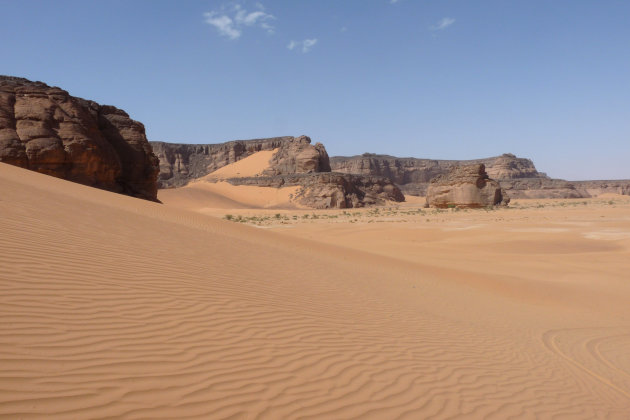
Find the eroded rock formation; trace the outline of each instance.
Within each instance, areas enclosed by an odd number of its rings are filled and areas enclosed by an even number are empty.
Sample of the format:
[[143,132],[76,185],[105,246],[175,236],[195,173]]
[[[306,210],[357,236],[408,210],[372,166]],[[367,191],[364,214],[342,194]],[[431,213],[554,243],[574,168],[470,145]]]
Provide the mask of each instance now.
[[630,195],[630,180],[602,181],[568,181],[550,178],[544,173],[538,171],[530,159],[520,158],[510,153],[495,157],[472,160],[438,160],[411,158],[403,158],[365,153],[359,156],[330,158],[332,170],[338,172],[385,176],[397,183],[405,194],[421,196],[425,196],[431,179],[439,175],[446,174],[454,167],[473,164],[484,164],[489,177],[500,182],[507,195],[512,198],[587,198],[603,193],[613,193]]
[[405,194],[425,196],[429,185],[429,181],[437,176],[448,173],[452,168],[464,165],[477,164],[484,164],[489,176],[494,179],[521,179],[525,178],[540,179],[548,179],[546,174],[538,172],[531,160],[517,157],[511,154],[505,154],[500,156],[483,159],[471,160],[441,160],[410,158],[401,158],[385,155],[379,155],[367,153],[359,156],[345,157],[334,157],[330,158],[332,170],[338,172],[385,176],[400,186]]
[[311,172],[311,173],[226,179],[232,185],[249,185],[280,188],[280,187],[297,186],[301,187],[293,199],[297,203],[308,207],[320,209],[331,208],[353,208],[384,204],[388,201],[404,202],[404,196],[398,187],[388,179],[384,177],[355,175],[330,172]]
[[264,174],[270,176],[288,174],[330,171],[329,158],[323,145],[319,143],[311,146],[311,139],[306,136],[294,137],[287,136],[281,137],[247,140],[237,140],[224,143],[199,145],[189,144],[179,144],[160,142],[151,142],[152,147],[160,162],[159,188],[167,188],[183,186],[192,180],[202,177],[222,167],[240,160],[256,152],[279,149],[273,157],[268,168]]
[[144,125],[131,119],[125,112],[112,106],[104,106],[91,101],[71,96],[65,91],[59,88],[21,78],[0,76],[0,161],[90,186],[151,200],[157,200],[157,186],[158,162],[146,138]]
[[[404,201],[404,195],[394,183],[385,177],[335,173],[331,172],[329,157],[323,144],[319,143],[312,145],[309,136],[281,137],[265,139],[239,140],[221,144],[197,145],[173,144],[153,141],[152,145],[160,160],[160,183],[163,188],[182,186],[196,178],[200,178],[228,164],[233,163],[259,151],[278,149],[269,162],[269,166],[260,176],[232,178],[224,180],[234,185],[244,185],[279,188],[289,186],[301,186],[293,201],[304,206],[315,208],[349,208],[383,204],[387,201]],[[218,182],[209,178],[208,182]]]
[[454,167],[447,174],[439,175],[430,181],[427,193],[426,200],[427,206],[441,208],[455,207],[462,208],[479,208],[492,206],[502,204],[506,204],[510,201],[506,196],[500,185],[497,181],[490,179],[485,169],[485,165],[481,163],[476,164]]

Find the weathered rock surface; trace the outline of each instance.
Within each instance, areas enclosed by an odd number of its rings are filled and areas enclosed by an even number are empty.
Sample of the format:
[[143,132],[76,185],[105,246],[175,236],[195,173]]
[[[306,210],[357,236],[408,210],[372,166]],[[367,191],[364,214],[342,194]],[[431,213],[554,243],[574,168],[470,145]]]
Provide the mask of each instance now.
[[613,194],[630,195],[630,180],[594,180],[590,181],[573,181],[571,182],[575,187],[579,191],[586,197],[595,197],[599,195],[608,193]]
[[489,178],[483,163],[454,167],[446,174],[440,175],[431,180],[428,189],[426,199],[427,206],[441,208],[455,207],[462,208],[479,208],[492,206],[502,204],[507,204],[509,201],[498,182]]
[[294,137],[287,136],[270,138],[247,140],[236,140],[224,143],[199,145],[189,144],[179,144],[160,142],[151,142],[152,147],[160,162],[159,188],[169,188],[183,186],[192,180],[202,177],[222,167],[235,162],[260,151],[279,149],[270,162],[270,168],[263,173],[268,176],[299,173],[322,172],[330,171],[329,158],[323,145],[319,143],[311,146],[311,139],[306,136]]
[[422,196],[426,195],[430,180],[440,175],[448,173],[454,167],[473,164],[485,164],[489,176],[494,179],[506,179],[539,178],[548,179],[546,174],[538,172],[531,160],[517,157],[511,154],[482,159],[470,160],[442,160],[411,158],[401,158],[385,155],[379,155],[367,153],[359,156],[345,157],[330,157],[331,169],[338,172],[385,176],[400,186],[402,191],[406,194]]
[[385,176],[397,183],[406,195],[426,196],[429,185],[429,180],[439,175],[446,174],[454,167],[472,164],[484,164],[490,178],[499,181],[508,196],[512,198],[586,198],[605,193],[613,193],[630,195],[630,180],[604,181],[568,181],[550,178],[544,173],[538,172],[531,160],[508,154],[489,158],[473,160],[438,160],[397,157],[367,153],[359,156],[330,158],[332,170],[345,173],[369,174]]
[[313,147],[311,144],[311,139],[305,135],[283,142],[278,151],[274,155],[270,161],[270,167],[263,174],[269,176],[288,174],[299,174],[306,173],[327,172],[331,171],[328,155],[323,144],[317,142]]
[[260,176],[252,177],[229,178],[224,180],[234,185],[245,185],[278,188],[288,186],[300,186],[301,188],[293,199],[295,203],[314,208],[349,208],[383,204],[387,201],[404,201],[404,196],[398,187],[388,179],[383,177],[332,173],[328,155],[322,143],[312,145],[310,137],[300,136],[247,140],[238,140],[220,144],[197,145],[175,144],[160,142],[151,143],[160,160],[160,188],[166,188],[182,186],[194,179],[202,177],[224,166],[235,162],[260,151],[278,149],[269,162],[269,166]]
[[99,105],[95,102],[71,96],[65,91],[59,88],[21,78],[0,76],[0,161],[90,186],[151,200],[157,200],[157,186],[158,162],[146,138],[144,125],[131,119],[125,112],[112,106]]
[[306,206],[319,209],[332,208],[353,208],[384,204],[388,201],[404,202],[404,196],[398,187],[385,177],[356,175],[331,172],[313,172],[309,173],[226,179],[232,185],[249,185],[278,188],[292,186],[302,186],[292,201]]

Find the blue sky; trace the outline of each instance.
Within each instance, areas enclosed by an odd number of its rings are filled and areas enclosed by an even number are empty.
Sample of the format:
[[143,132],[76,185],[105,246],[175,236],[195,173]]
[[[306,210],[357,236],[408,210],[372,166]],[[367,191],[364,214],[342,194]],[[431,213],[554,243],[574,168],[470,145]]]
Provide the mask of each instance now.
[[630,179],[630,1],[533,0],[511,1],[348,0],[174,1],[0,1],[3,22],[0,26],[0,74],[19,76],[62,87],[74,95],[117,106],[145,124],[149,140],[195,143],[214,143],[237,139],[304,134],[324,143],[331,155],[349,155],[367,152],[441,159],[472,159],[510,152],[533,160],[539,170],[564,179]]

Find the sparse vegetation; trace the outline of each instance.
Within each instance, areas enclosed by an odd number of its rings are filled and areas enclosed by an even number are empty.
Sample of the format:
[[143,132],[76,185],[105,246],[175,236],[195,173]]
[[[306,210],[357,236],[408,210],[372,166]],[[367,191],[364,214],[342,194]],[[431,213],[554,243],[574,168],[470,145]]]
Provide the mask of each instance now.
[[241,215],[225,214],[222,219],[236,222],[262,226],[271,226],[279,224],[317,223],[341,223],[345,222],[356,223],[425,223],[446,222],[451,218],[468,217],[463,214],[479,212],[495,214],[497,217],[491,216],[497,222],[505,220],[503,216],[507,212],[516,214],[520,211],[528,209],[559,208],[568,211],[579,206],[587,206],[591,204],[606,206],[612,206],[624,203],[617,200],[602,199],[592,201],[567,199],[565,200],[527,200],[513,203],[510,207],[499,207],[491,206],[475,209],[461,208],[456,205],[448,205],[445,209],[435,208],[430,209],[415,207],[379,207],[363,208],[348,210],[325,209],[312,211],[308,213],[300,211],[286,214],[278,213],[269,213],[253,215]]

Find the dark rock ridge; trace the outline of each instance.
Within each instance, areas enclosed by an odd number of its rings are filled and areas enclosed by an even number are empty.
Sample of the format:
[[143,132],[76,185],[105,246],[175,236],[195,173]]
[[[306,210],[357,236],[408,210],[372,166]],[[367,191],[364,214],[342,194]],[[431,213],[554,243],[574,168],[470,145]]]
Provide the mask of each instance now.
[[71,96],[65,91],[59,88],[17,77],[0,76],[0,161],[71,181],[111,191],[151,200],[157,200],[157,186],[158,162],[146,138],[144,125],[129,118],[128,114],[118,108]]
[[405,194],[421,196],[426,196],[430,180],[439,175],[446,174],[454,167],[473,164],[484,164],[489,177],[499,182],[509,197],[514,198],[587,198],[603,193],[613,193],[630,195],[630,180],[608,181],[568,181],[550,178],[544,173],[538,172],[531,160],[517,157],[512,154],[504,154],[500,156],[473,160],[439,160],[412,158],[401,158],[385,155],[379,155],[367,153],[359,156],[330,158],[332,170],[337,172],[365,174],[385,176],[397,184]]
[[507,205],[509,201],[498,182],[489,178],[483,163],[453,167],[447,174],[438,175],[430,181],[426,197],[426,206],[441,208],[455,207],[462,208],[477,208],[493,206],[501,204]]
[[267,151],[279,149],[270,162],[270,167],[263,175],[270,176],[286,174],[317,172],[330,172],[329,158],[322,143],[317,143],[313,146],[309,137],[305,136],[294,137],[286,136],[280,137],[246,140],[236,140],[218,144],[206,144],[202,145],[159,142],[151,142],[152,147],[160,162],[159,188],[169,188],[183,186],[192,180],[202,177],[222,167],[242,159],[260,151]]
[[248,185],[278,188],[292,186],[301,186],[293,200],[299,204],[318,209],[333,208],[353,208],[384,204],[388,201],[404,202],[404,196],[398,187],[388,179],[384,177],[346,174],[331,172],[314,172],[308,173],[227,179],[226,181],[234,185]]

